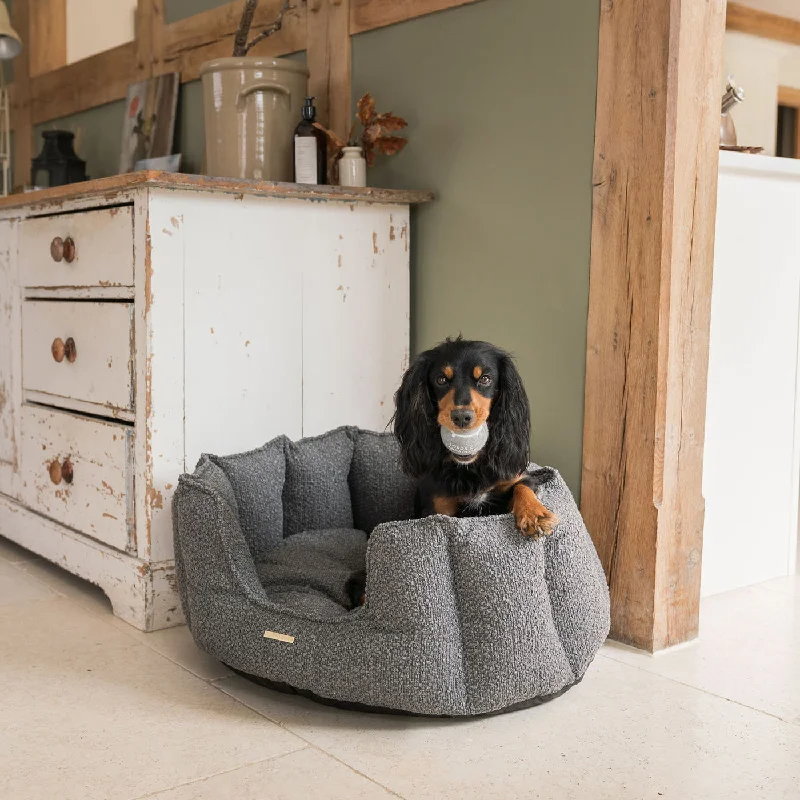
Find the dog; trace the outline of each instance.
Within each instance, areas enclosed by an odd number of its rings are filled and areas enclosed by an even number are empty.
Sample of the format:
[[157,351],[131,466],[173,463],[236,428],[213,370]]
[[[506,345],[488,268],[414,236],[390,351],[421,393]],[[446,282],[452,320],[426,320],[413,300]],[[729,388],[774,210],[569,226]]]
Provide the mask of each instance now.
[[415,508],[417,517],[439,514],[460,517],[513,513],[519,530],[525,535],[538,539],[551,533],[558,520],[537,498],[535,479],[525,471],[529,463],[530,421],[529,401],[522,381],[510,354],[486,342],[464,340],[459,336],[419,355],[404,375],[395,397],[394,431],[400,445],[403,472],[418,481]]

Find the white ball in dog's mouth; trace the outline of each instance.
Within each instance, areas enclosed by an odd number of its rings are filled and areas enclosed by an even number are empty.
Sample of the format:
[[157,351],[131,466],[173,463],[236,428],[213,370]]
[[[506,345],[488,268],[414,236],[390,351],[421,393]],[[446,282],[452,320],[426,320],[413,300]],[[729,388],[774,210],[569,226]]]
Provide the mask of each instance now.
[[445,426],[441,426],[441,439],[446,448],[452,453],[457,456],[462,456],[466,457],[475,455],[481,451],[487,443],[489,436],[488,426],[485,422],[480,428],[462,433],[455,433]]

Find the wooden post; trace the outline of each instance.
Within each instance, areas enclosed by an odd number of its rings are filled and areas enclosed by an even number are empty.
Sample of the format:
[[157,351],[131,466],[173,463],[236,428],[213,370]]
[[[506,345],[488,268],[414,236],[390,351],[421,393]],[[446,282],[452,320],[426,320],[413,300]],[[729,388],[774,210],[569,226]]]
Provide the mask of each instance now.
[[163,60],[163,0],[138,0],[135,21],[135,39],[137,50],[137,57],[136,66],[143,79],[162,73],[161,65]]
[[796,45],[800,43],[800,20],[785,17],[762,11],[737,3],[729,2],[727,9],[727,30],[738,31],[761,37]]
[[14,109],[13,118],[14,140],[13,171],[13,185],[16,187],[29,184],[31,176],[32,146],[32,132],[30,90],[30,79],[31,47],[32,41],[30,25],[30,8],[28,2],[17,2],[12,5],[12,24],[23,42],[23,50],[14,62]]
[[25,43],[29,48],[30,76],[36,76],[63,67],[67,62],[66,31],[66,0],[29,0],[30,41]]
[[350,28],[350,0],[309,0],[307,18],[307,62],[310,72],[309,93],[317,97],[318,119],[342,138],[347,136],[351,123],[351,51]]
[[720,116],[722,49],[725,25],[725,0],[607,0],[601,10],[588,337],[582,496],[582,510],[602,560],[611,589],[613,638],[652,652],[697,637],[704,506],[701,488]]

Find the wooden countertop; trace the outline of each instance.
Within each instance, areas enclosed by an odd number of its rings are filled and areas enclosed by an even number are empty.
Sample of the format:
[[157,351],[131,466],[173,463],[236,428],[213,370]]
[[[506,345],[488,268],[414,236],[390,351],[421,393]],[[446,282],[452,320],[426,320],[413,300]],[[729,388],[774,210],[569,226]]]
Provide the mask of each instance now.
[[431,202],[434,198],[433,192],[423,191],[310,185],[210,177],[206,176],[152,171],[142,171],[82,182],[31,192],[15,194],[0,199],[0,211],[26,206],[47,204],[99,195],[107,199],[129,190],[141,188],[154,188],[190,191],[211,192],[248,196],[288,198],[321,201],[335,201],[409,205]]

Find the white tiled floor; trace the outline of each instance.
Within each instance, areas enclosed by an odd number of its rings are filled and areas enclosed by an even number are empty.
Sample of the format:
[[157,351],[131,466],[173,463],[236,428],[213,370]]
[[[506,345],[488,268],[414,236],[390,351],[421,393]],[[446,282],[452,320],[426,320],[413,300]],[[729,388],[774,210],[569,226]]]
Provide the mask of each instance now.
[[0,538],[0,800],[130,800],[152,796],[164,800],[339,800],[382,798],[590,798],[669,798],[684,800],[800,798],[800,579],[783,579],[704,600],[701,641],[654,658],[611,644],[604,648],[582,683],[558,700],[536,709],[478,721],[443,721],[354,714],[271,693],[238,678],[195,647],[185,627],[143,635],[111,616],[109,605],[100,591]]

